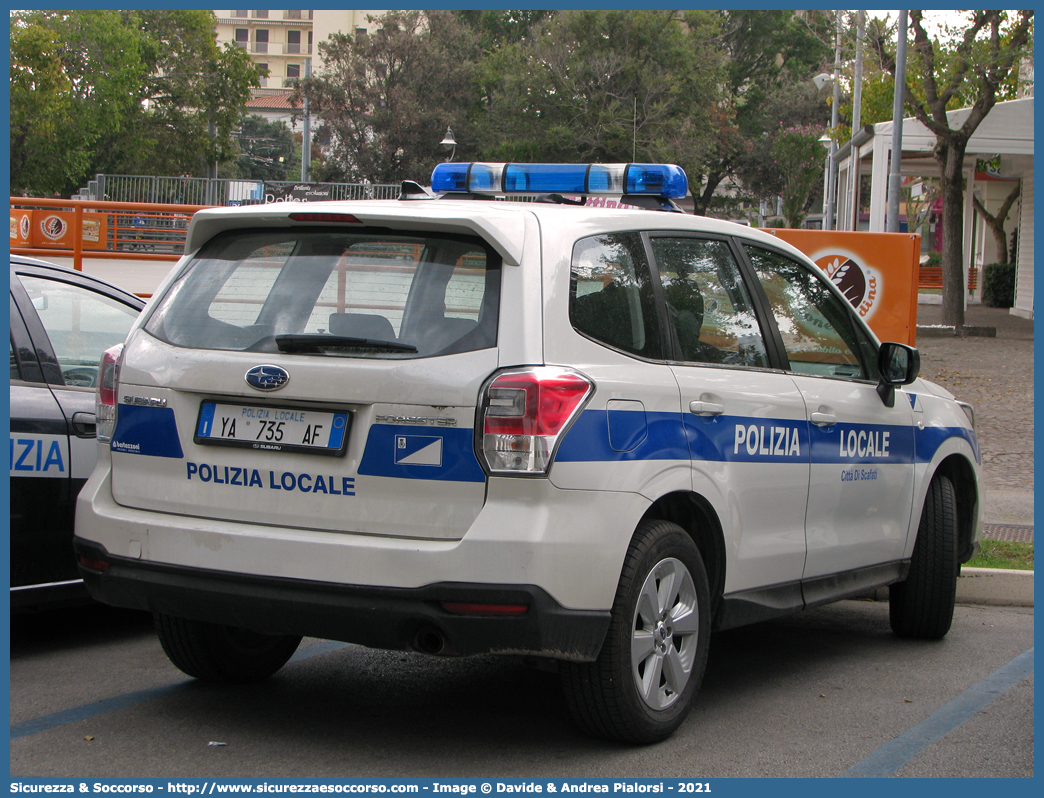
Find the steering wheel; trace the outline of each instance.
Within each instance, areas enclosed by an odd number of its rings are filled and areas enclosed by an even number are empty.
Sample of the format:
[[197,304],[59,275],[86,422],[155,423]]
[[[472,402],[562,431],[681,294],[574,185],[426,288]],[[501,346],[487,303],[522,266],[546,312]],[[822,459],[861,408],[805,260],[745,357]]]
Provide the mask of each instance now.
[[61,371],[65,382],[67,386],[88,387],[94,387],[97,377],[98,369],[95,367],[71,367]]

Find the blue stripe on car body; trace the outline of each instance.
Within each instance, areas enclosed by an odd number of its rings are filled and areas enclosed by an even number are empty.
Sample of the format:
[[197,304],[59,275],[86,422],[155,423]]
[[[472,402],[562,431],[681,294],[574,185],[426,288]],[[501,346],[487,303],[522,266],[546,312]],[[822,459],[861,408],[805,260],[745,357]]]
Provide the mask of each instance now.
[[[968,442],[980,464],[981,454],[974,430],[963,427],[908,427],[900,425],[841,423],[823,428],[803,420],[728,416],[700,417],[685,413],[613,411],[614,424],[630,426],[633,445],[627,452],[612,448],[607,410],[588,410],[581,413],[562,441],[555,460],[562,462],[617,462],[657,460],[766,463],[869,464],[929,462],[948,439],[959,438]],[[474,434],[471,428],[432,429],[413,426],[380,424],[370,427],[358,475],[465,482],[482,482],[486,478],[474,451]],[[117,426],[110,445],[113,451],[159,457],[184,458],[172,409],[120,404]],[[397,436],[415,436],[421,431],[443,440],[442,466],[396,463]]]
[[[375,424],[370,427],[358,472],[359,476],[373,476],[397,478],[465,482],[485,482],[485,474],[475,453],[473,432],[472,428],[439,428],[386,424]],[[442,437],[442,466],[405,464],[395,462],[399,438],[422,435],[432,438]]]
[[[852,423],[843,422],[827,427],[813,425],[804,420],[730,416],[699,417],[692,414],[643,412],[649,431],[647,438],[629,452],[615,451],[610,444],[605,410],[585,410],[575,422],[561,443],[556,460],[564,462],[583,462],[653,460],[685,460],[690,459],[707,461],[776,463],[781,462],[810,462],[820,464],[856,464],[930,462],[943,443],[950,438],[961,438],[970,443],[979,461],[979,449],[974,431],[961,427],[929,427],[922,430],[913,426]],[[741,439],[739,428],[745,431]]]
[[184,458],[173,409],[168,407],[155,407],[120,404],[117,413],[117,423],[110,444],[111,451],[149,456],[180,459]]

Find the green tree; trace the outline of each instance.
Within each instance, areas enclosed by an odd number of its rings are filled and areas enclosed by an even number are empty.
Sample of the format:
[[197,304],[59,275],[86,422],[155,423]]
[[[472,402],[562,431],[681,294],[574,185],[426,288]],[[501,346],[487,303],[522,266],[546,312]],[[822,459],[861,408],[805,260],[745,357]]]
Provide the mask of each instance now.
[[[748,199],[773,198],[784,193],[785,183],[772,151],[777,136],[788,129],[818,127],[825,130],[828,122],[825,106],[819,92],[810,81],[796,81],[783,84],[761,101],[758,124],[764,128],[761,133],[748,139],[747,151],[733,163],[732,173],[739,181]],[[822,173],[826,157],[824,152],[821,160],[809,166]],[[814,198],[821,193],[822,185],[818,183],[810,196]]]
[[478,75],[482,100],[476,121],[483,157],[495,161],[595,162],[674,161],[689,170],[699,162],[712,134],[705,110],[715,91],[717,57],[705,36],[703,49],[694,47],[692,27],[683,25],[680,13],[669,11],[582,11],[559,11],[520,42],[498,47],[485,58]]
[[11,189],[37,193],[72,192],[99,171],[156,174],[202,173],[207,165],[236,153],[232,135],[252,86],[258,85],[257,71],[241,48],[217,48],[213,13],[208,11],[125,11],[77,10],[17,12],[11,15]]
[[378,29],[368,35],[336,34],[317,46],[324,68],[315,76],[301,80],[298,94],[308,97],[311,113],[320,120],[330,144],[323,146],[324,179],[389,183],[405,179],[426,180],[434,165],[446,157],[439,144],[450,125],[461,144],[457,149],[458,157],[475,153],[475,144],[468,127],[469,113],[475,99],[472,77],[479,55],[476,34],[449,11],[393,11],[381,16]]
[[[957,33],[955,43],[947,44],[929,36],[923,25],[924,11],[910,11],[913,41],[908,54],[908,69],[904,96],[905,106],[937,137],[933,155],[940,169],[940,191],[943,203],[942,218],[943,323],[959,328],[964,326],[963,279],[963,234],[964,162],[968,141],[1010,84],[1012,74],[1025,54],[1032,53],[1033,12],[974,11],[970,13],[968,26]],[[884,36],[878,36],[873,43],[884,68],[894,76],[896,68],[894,52]],[[955,118],[953,128],[946,112],[955,107],[968,107],[968,112]]]
[[489,51],[499,46],[517,43],[528,37],[535,26],[555,13],[549,10],[462,10],[453,12],[461,22],[471,28],[478,36],[478,43],[483,52]]
[[300,175],[300,148],[295,139],[294,133],[282,122],[270,121],[259,115],[243,116],[239,128],[233,133],[239,149],[239,156],[222,168],[219,176],[262,181],[296,181]]
[[782,177],[782,208],[788,227],[799,228],[806,216],[809,202],[817,185],[821,183],[826,150],[819,141],[822,132],[820,128],[796,127],[782,130],[775,136],[771,152]]
[[130,135],[113,138],[109,150],[119,158],[114,164],[101,164],[97,171],[128,171],[136,173],[178,174],[184,172],[213,176],[213,164],[236,158],[238,149],[233,132],[238,126],[251,88],[259,86],[259,72],[244,49],[228,43],[220,48],[216,41],[214,12],[194,10],[142,10],[122,12],[125,24],[143,35],[147,44],[143,52],[148,74],[141,87],[141,112]]
[[121,134],[140,110],[140,87],[149,72],[142,55],[146,43],[140,32],[127,28],[116,11],[31,11],[11,14],[10,180],[12,193],[23,191],[36,194],[69,193],[79,186],[90,171],[96,149],[103,137]]
[[[713,31],[715,45],[722,55],[718,97],[700,111],[712,121],[714,135],[701,163],[689,173],[695,183],[696,213],[705,214],[714,206],[719,185],[728,178],[737,178],[753,196],[761,197],[780,193],[779,172],[772,166],[771,150],[776,132],[794,126],[827,125],[830,110],[810,81],[830,55],[829,36],[832,22],[823,12],[797,12],[786,10],[756,11],[736,10],[717,12],[716,31],[705,23],[699,29]],[[689,22],[694,11],[685,16]]]
[[[861,97],[861,124],[865,126],[893,120],[894,77],[882,65],[880,59],[864,58]],[[881,42],[890,42],[897,34],[897,21],[887,16],[883,19],[873,18],[866,21],[865,40],[871,48],[879,48]],[[853,97],[849,94],[843,98],[839,108],[841,121],[836,139],[842,143],[850,137],[853,107]],[[954,110],[972,105],[975,101],[974,83],[967,83],[957,88],[947,103],[947,110]],[[1014,69],[997,85],[996,96],[997,101],[1016,99],[1018,90],[1018,69]],[[920,87],[923,83],[924,75],[917,71],[923,66],[920,59],[910,57],[907,64],[908,84],[923,99]],[[964,32],[952,26],[943,26],[940,44],[943,49],[951,48]],[[855,28],[850,31],[849,50],[854,42]]]

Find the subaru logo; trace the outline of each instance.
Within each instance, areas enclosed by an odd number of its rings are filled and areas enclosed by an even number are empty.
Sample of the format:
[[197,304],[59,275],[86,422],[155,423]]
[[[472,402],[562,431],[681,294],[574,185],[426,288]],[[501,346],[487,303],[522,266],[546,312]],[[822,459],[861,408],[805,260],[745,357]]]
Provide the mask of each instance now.
[[259,365],[249,370],[245,375],[246,382],[253,388],[263,391],[273,391],[282,388],[289,382],[290,376],[286,370],[278,366],[270,365]]

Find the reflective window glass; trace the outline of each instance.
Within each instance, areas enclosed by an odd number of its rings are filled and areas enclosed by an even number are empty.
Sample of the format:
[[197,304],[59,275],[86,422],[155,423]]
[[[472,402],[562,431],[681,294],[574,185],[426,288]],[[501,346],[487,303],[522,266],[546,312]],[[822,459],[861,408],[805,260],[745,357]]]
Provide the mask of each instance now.
[[573,327],[580,332],[600,342],[632,354],[652,359],[663,359],[663,351],[650,272],[640,235],[636,233],[616,233],[585,238],[575,244],[572,257],[569,316]]
[[831,291],[825,279],[813,273],[811,269],[778,252],[747,246],[747,252],[768,298],[786,350],[792,371],[823,376],[863,379],[872,379],[871,371],[865,364],[865,345],[861,347],[851,306]]
[[727,242],[684,237],[653,237],[652,247],[666,299],[669,316],[684,362],[721,363],[757,367],[767,367],[766,347],[746,289],[743,285],[735,259]]
[[499,303],[500,259],[477,238],[369,234],[365,232],[309,231],[262,233],[253,231],[221,235],[208,244],[158,304],[145,329],[171,344],[196,348],[328,355],[348,357],[413,357],[475,350],[495,346]]
[[20,278],[47,333],[67,385],[94,386],[101,355],[106,349],[123,341],[138,314],[137,310],[103,294],[73,284],[23,274]]

